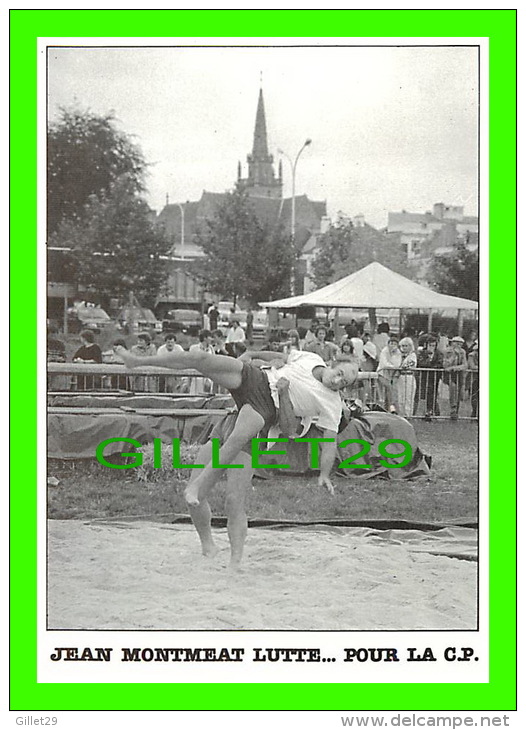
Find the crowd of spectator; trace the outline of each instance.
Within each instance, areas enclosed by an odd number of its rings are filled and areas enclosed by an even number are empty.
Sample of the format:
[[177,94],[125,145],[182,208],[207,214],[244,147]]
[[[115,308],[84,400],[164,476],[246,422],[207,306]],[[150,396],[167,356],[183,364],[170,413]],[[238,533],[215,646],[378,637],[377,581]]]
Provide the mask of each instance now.
[[421,333],[403,332],[401,337],[391,332],[388,323],[382,321],[374,335],[363,331],[354,321],[345,327],[345,333],[339,343],[335,343],[333,330],[313,319],[310,328],[302,332],[290,329],[284,342],[276,335],[269,340],[267,349],[288,352],[295,348],[316,353],[328,364],[340,361],[356,362],[361,372],[377,372],[377,378],[362,378],[349,395],[367,402],[374,401],[386,410],[407,417],[415,415],[422,400],[427,421],[440,414],[438,399],[446,395],[446,385],[450,408],[449,415],[453,420],[457,420],[461,399],[469,399],[471,403],[471,417],[478,418],[479,398],[478,355],[478,342],[475,333],[470,333],[466,341],[460,336],[449,338],[438,333]]
[[[449,398],[449,418],[457,420],[462,399],[471,401],[471,417],[476,418],[479,410],[478,341],[475,333],[470,333],[466,340],[459,336],[448,338],[438,333],[421,333],[403,332],[401,337],[391,332],[387,322],[380,323],[375,334],[363,331],[354,321],[345,327],[345,335],[336,343],[332,329],[317,320],[312,320],[309,329],[290,329],[283,340],[279,333],[271,337],[262,348],[288,354],[294,350],[303,350],[317,354],[328,364],[345,361],[354,362],[362,373],[377,373],[374,377],[363,376],[347,395],[367,403],[374,402],[387,411],[407,417],[414,416],[423,400],[426,420],[440,415],[439,401]],[[238,357],[246,350],[249,337],[232,311],[226,337],[220,328],[200,330],[199,341],[188,348],[230,357]],[[160,376],[152,386],[152,379],[145,375],[125,376],[111,376],[112,387],[121,388],[129,387],[128,377],[133,377],[133,390],[147,392],[158,389],[163,392],[214,393],[213,385],[204,378],[179,379],[175,376]],[[80,345],[71,360],[78,363],[120,362],[113,349],[103,354],[92,331],[86,330],[80,333]],[[167,333],[158,350],[148,332],[140,332],[130,350],[139,357],[183,349],[174,333]],[[48,362],[66,362],[66,349],[55,329],[48,330]],[[78,375],[77,389],[85,389],[87,376]],[[208,312],[208,323],[218,323],[213,307]],[[127,347],[124,339],[113,343]]]

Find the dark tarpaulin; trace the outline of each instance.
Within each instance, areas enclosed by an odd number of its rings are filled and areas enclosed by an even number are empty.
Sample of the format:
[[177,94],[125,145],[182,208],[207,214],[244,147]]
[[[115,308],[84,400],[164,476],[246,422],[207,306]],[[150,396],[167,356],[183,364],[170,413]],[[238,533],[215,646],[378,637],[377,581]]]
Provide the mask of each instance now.
[[[207,414],[204,410],[203,415],[188,417],[175,417],[169,414],[161,416],[145,415],[131,413],[86,415],[65,413],[48,415],[48,458],[71,459],[95,458],[97,446],[103,441],[110,438],[133,438],[142,444],[151,443],[155,437],[169,443],[174,438],[196,443],[203,429],[222,419],[222,415]],[[133,451],[133,446],[125,442],[115,442],[107,445],[104,452],[106,456],[123,452]]]
[[[238,413],[226,410],[232,403],[231,396],[169,398],[153,395],[120,397],[114,396],[62,395],[53,397],[49,405],[53,412],[48,412],[48,457],[63,459],[94,458],[97,446],[106,439],[119,437],[135,439],[142,444],[151,443],[155,437],[167,442],[176,437],[191,443],[205,443],[212,433],[224,442],[233,428]],[[362,439],[372,446],[364,456],[353,461],[359,468],[338,469],[341,475],[365,478],[381,476],[391,479],[402,479],[429,473],[429,466],[419,447],[413,426],[402,417],[384,412],[366,411],[362,416],[352,419],[338,435],[339,444],[348,439]],[[261,463],[270,457],[277,463],[290,464],[287,473],[306,473],[310,467],[310,444],[287,442],[278,448],[286,448],[286,455],[274,457],[261,456]],[[379,443],[389,439],[402,439],[411,446],[412,458],[406,466],[399,468],[387,468],[380,463]],[[338,450],[338,463],[360,452],[363,448],[361,444],[351,444]],[[130,451],[131,445],[121,441],[106,445],[105,455]],[[173,411],[186,408],[202,410],[202,414],[176,415]],[[313,438],[324,435],[316,427],[312,427],[306,436]],[[81,409],[106,408],[112,412],[83,413]],[[393,453],[404,450],[402,445],[390,444],[388,448]],[[158,409],[154,414],[137,413],[132,409],[149,409]],[[224,414],[206,413],[211,408],[225,408]],[[117,412],[120,407],[124,409],[122,415]],[[166,414],[158,412],[166,408]]]
[[[361,468],[350,468],[338,469],[338,473],[343,475],[364,478],[382,477],[389,479],[405,479],[430,474],[430,459],[423,454],[418,445],[418,441],[413,426],[405,419],[397,415],[378,411],[366,411],[361,417],[352,419],[338,435],[338,444],[350,439],[361,439],[372,445],[368,453],[352,462]],[[280,463],[289,465],[288,474],[303,474],[310,470],[310,445],[306,443],[296,443],[289,439],[289,443],[278,443],[275,449],[286,450],[286,454],[269,457],[261,456],[259,460],[261,464],[268,463]],[[390,468],[380,464],[380,459],[397,464],[397,459],[387,459],[379,454],[378,445],[387,439],[398,439],[406,441],[410,445],[412,457],[409,463],[402,467]],[[225,416],[218,426],[210,422],[203,430],[199,439],[199,443],[205,443],[214,430],[213,435],[219,437],[223,444],[233,429],[237,414],[233,413]],[[363,450],[362,444],[352,444],[338,450],[338,464]],[[310,438],[323,437],[323,432],[312,426],[306,436]],[[392,453],[400,453],[404,447],[398,444],[390,444],[387,448]]]
[[[120,397],[116,396],[68,395],[50,397],[49,406],[54,412],[48,412],[48,457],[62,459],[95,458],[96,447],[103,441],[110,438],[133,438],[142,444],[151,443],[154,438],[159,438],[168,443],[175,437],[190,442],[197,442],[202,431],[222,420],[223,415],[206,413],[208,409],[227,408],[234,404],[230,395],[218,395],[211,397],[195,397],[171,398],[153,395]],[[105,446],[105,456],[133,450],[133,446],[125,442],[115,442]],[[186,409],[202,409],[202,415],[174,416],[173,410]],[[149,409],[166,409],[166,414],[156,414],[135,413],[134,409]],[[83,413],[81,409],[100,408],[112,409],[111,413]],[[123,407],[122,415],[115,412]],[[79,412],[70,412],[77,408]]]
[[[361,439],[372,445],[370,451],[362,457],[355,459],[352,463],[363,468],[347,468],[337,470],[347,476],[359,476],[365,478],[381,476],[391,479],[403,479],[430,474],[430,458],[425,456],[420,449],[414,428],[407,420],[397,415],[376,411],[366,411],[362,417],[351,419],[348,425],[338,436],[339,444],[348,439]],[[393,464],[400,463],[400,458],[389,459],[381,455],[378,448],[381,443],[390,439],[405,440],[411,447],[411,460],[405,466],[393,468],[382,465],[379,460]],[[338,455],[340,462],[360,452],[363,448],[361,444],[350,444],[338,449]],[[389,453],[401,453],[404,449],[403,444],[390,444],[385,447]]]

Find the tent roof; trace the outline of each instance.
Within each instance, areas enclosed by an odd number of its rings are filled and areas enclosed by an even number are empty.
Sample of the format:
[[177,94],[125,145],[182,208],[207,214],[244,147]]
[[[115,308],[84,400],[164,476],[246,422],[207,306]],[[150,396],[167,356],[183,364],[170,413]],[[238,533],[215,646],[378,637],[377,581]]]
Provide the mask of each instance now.
[[376,262],[373,262],[362,269],[316,291],[306,294],[268,302],[260,302],[260,306],[273,307],[284,309],[298,307],[304,305],[334,307],[377,308],[430,309],[436,310],[449,309],[463,309],[474,310],[478,309],[478,302],[471,300],[438,293],[412,281]]

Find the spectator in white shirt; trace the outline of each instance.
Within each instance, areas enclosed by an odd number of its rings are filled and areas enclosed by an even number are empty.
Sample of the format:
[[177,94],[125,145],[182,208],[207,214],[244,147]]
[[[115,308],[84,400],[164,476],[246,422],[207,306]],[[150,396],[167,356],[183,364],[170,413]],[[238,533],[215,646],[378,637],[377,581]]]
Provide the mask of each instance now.
[[396,413],[398,409],[397,398],[397,386],[399,374],[399,369],[402,362],[402,354],[399,349],[399,338],[395,335],[390,335],[388,345],[381,351],[379,360],[378,371],[378,382],[379,394],[382,404],[390,412]]
[[226,339],[226,349],[232,357],[237,357],[245,351],[245,347],[241,346],[245,339],[245,333],[238,319],[233,319],[228,329]]
[[[175,376],[165,375],[159,377],[159,392],[164,392],[171,393],[180,391],[185,389],[185,381]],[[181,345],[177,344],[176,339],[176,335],[172,333],[167,333],[164,338],[164,344],[159,347],[157,353],[161,355],[177,352],[185,352]]]
[[169,333],[165,335],[164,344],[160,346],[157,352],[161,354],[178,351],[183,351],[182,346],[176,343],[176,337],[174,333]]
[[[215,349],[213,343],[213,334],[208,330],[202,330],[199,334],[199,342],[190,346],[189,352],[201,351],[210,354],[215,354]],[[194,395],[206,393],[210,393],[212,390],[212,381],[208,378],[196,377],[198,378],[192,378],[189,385],[189,394]]]

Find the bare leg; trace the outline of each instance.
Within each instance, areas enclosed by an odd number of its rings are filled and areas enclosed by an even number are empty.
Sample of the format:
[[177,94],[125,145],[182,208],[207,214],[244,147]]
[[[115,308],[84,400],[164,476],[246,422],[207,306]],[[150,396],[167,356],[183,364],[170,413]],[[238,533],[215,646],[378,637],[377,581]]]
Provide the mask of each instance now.
[[214,355],[201,351],[193,352],[174,352],[159,356],[138,357],[128,352],[123,348],[119,348],[118,352],[128,368],[151,366],[165,367],[169,369],[183,369],[190,368],[195,369],[221,386],[230,390],[239,388],[242,381],[243,361],[218,355]]
[[[249,405],[245,404],[239,412],[233,431],[220,450],[220,464],[230,464],[237,457],[244,445],[257,435],[264,426],[264,418]],[[185,499],[189,505],[198,505],[201,499],[206,499],[210,489],[217,482],[224,470],[213,466],[209,461],[196,478],[189,483],[185,491]]]
[[[217,553],[217,549],[213,540],[211,528],[211,510],[207,499],[203,498],[198,505],[189,505],[189,509],[192,520],[201,542],[203,556],[212,557]],[[199,463],[207,463],[211,457],[211,444],[209,441],[199,450],[196,461]],[[192,470],[190,481],[191,483],[197,478],[199,470]]]
[[225,505],[227,516],[227,527],[230,544],[231,555],[230,567],[236,569],[240,566],[247,530],[247,516],[245,510],[245,504],[247,492],[253,473],[250,454],[243,451],[237,455],[237,461],[244,464],[244,469],[229,471],[227,482],[227,492]]
[[[243,362],[233,358],[201,352],[202,353],[195,353],[198,356],[198,361],[192,365],[188,365],[188,367],[193,367],[219,385],[230,390],[234,390],[240,387],[242,380],[242,376]],[[186,353],[193,356],[193,353]]]

